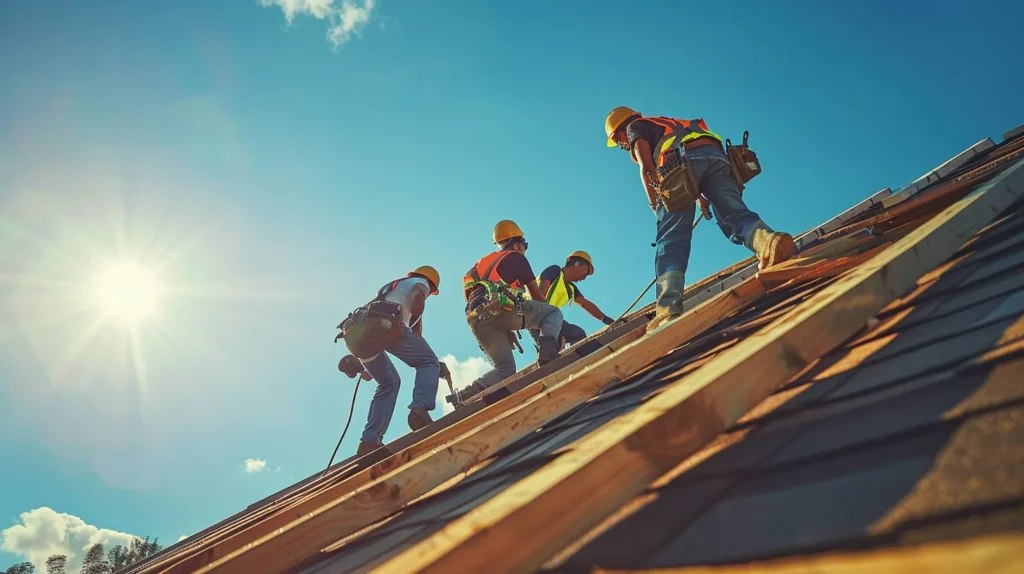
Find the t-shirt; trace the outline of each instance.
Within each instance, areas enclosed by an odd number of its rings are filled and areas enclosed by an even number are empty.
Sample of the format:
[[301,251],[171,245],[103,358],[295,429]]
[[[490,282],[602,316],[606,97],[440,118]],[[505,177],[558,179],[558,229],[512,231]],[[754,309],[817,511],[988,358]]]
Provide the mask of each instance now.
[[535,280],[536,277],[528,260],[523,254],[516,252],[509,252],[499,263],[496,268],[497,275],[506,283],[511,285],[517,281],[523,286]]
[[[666,128],[662,126],[641,118],[631,122],[627,129],[628,144],[630,148],[630,153],[633,157],[634,144],[637,139],[641,139],[647,142],[653,155],[655,152],[655,147],[664,135]],[[639,158],[634,158],[639,164]]]
[[[540,276],[541,281],[546,280],[553,285],[562,271],[561,265],[551,265],[543,270]],[[573,283],[566,281],[567,287],[573,294],[573,298],[582,296],[581,292],[577,286]]]
[[399,280],[396,286],[384,297],[385,301],[397,303],[402,306],[403,315],[404,321],[406,326],[410,326],[412,303],[414,293],[418,291],[422,292],[425,298],[429,296],[431,290],[428,281],[419,277],[412,277]]
[[[511,251],[500,260],[495,269],[501,280],[509,285],[513,284],[517,281],[523,286],[535,280],[536,277],[525,255]],[[468,308],[472,309],[482,303],[485,290],[479,286],[468,293]],[[481,276],[486,269],[480,269]]]

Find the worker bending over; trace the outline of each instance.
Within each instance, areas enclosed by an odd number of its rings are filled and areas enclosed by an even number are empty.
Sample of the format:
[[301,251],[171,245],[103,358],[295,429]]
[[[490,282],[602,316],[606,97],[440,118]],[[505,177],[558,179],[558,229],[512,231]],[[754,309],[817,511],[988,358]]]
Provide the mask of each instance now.
[[[594,273],[592,258],[584,251],[575,251],[567,257],[564,266],[552,265],[543,270],[539,278],[540,291],[547,294],[545,300],[552,305],[559,308],[576,303],[596,319],[607,325],[613,324],[614,319],[606,315],[593,303],[584,297],[576,284]],[[580,327],[565,321],[564,317],[559,339],[559,349],[567,345],[573,345],[586,337],[586,332]],[[532,329],[530,333],[536,342],[540,334],[538,330]]]
[[[481,349],[494,368],[477,379],[460,393],[464,400],[497,383],[516,372],[513,347],[517,331],[523,329],[539,329],[538,365],[543,365],[555,359],[559,351],[557,340],[563,321],[561,310],[546,302],[530,264],[525,255],[528,245],[521,230],[512,220],[501,220],[493,229],[493,239],[499,250],[480,259],[465,275],[463,285],[466,302],[466,320]],[[524,299],[524,291],[529,291],[531,299]]]
[[[696,200],[698,199],[705,217],[711,218],[710,206],[723,232],[733,243],[745,246],[756,254],[762,269],[789,259],[795,250],[792,235],[774,231],[744,203],[730,163],[723,149],[722,138],[710,131],[702,119],[682,120],[665,117],[645,117],[628,107],[620,106],[608,113],[605,126],[608,147],[618,147],[629,152],[631,159],[640,166],[640,177],[657,224],[655,265],[656,277],[656,314],[648,328],[652,329],[683,313],[683,293],[691,243]],[[699,195],[681,204],[667,205],[663,178],[681,164],[686,166]]]
[[408,425],[414,432],[433,422],[429,413],[435,406],[440,369],[438,357],[422,336],[422,317],[427,297],[438,294],[439,274],[432,266],[421,266],[409,273],[407,277],[393,281],[381,288],[373,301],[357,310],[341,325],[346,344],[376,382],[377,387],[370,404],[367,421],[357,449],[357,457],[382,447],[384,435],[391,421],[396,404],[400,382],[400,377],[388,354],[394,356],[415,370],[412,402],[409,406]]

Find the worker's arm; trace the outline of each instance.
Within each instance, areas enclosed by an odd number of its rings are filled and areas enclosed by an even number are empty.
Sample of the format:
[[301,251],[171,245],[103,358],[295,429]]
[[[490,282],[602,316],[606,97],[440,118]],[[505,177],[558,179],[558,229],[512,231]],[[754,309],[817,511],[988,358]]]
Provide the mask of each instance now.
[[608,325],[614,322],[614,319],[606,315],[592,302],[586,299],[581,295],[577,294],[574,298],[574,302],[590,314],[590,315]]
[[547,279],[538,278],[538,282],[539,286],[541,292],[545,294],[544,298],[541,299],[546,301],[546,295],[549,290],[551,285],[551,281]]
[[412,328],[413,332],[422,335],[422,317],[425,307],[425,300],[427,295],[424,289],[415,289],[412,294],[411,298],[410,319],[410,323],[415,325]]
[[536,301],[544,302],[546,299],[546,292],[542,291],[539,284],[538,285],[539,281],[535,279],[536,280],[528,282],[526,285],[532,299]]
[[656,172],[650,147],[646,140],[637,138],[633,145],[633,153],[640,167],[640,177],[646,193],[649,205],[653,211],[656,211],[656,203],[657,199],[656,186]]

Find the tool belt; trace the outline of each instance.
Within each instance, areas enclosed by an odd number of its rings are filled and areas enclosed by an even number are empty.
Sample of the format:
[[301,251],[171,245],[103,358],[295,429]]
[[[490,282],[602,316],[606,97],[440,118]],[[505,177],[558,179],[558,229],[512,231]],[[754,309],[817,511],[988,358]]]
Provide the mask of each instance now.
[[468,319],[486,320],[497,317],[512,311],[521,312],[518,305],[523,299],[523,294],[504,284],[483,280],[474,283],[471,289],[484,289],[482,293],[474,296],[472,307],[467,306],[466,315]]
[[744,188],[746,183],[761,173],[761,166],[755,152],[749,148],[748,143],[749,132],[744,130],[742,144],[738,145],[732,145],[730,140],[726,138],[726,153],[732,168],[734,178],[741,192]]
[[672,149],[665,153],[663,165],[658,168],[660,179],[656,191],[661,202],[669,212],[680,212],[694,205],[700,197],[700,193],[688,160],[678,149]]
[[362,360],[371,359],[392,345],[400,341],[404,334],[404,321],[402,305],[386,301],[373,301],[352,312],[338,327],[342,331],[341,336],[352,355]]

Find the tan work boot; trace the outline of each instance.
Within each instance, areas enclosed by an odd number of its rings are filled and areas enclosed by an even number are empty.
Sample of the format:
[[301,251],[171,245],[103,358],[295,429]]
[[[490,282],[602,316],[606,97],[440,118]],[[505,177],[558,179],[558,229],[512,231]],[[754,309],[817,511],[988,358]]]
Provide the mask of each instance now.
[[683,294],[685,282],[685,274],[678,271],[670,271],[659,276],[656,282],[656,315],[647,325],[646,331],[650,333],[683,313]]
[[360,440],[357,448],[356,455],[357,457],[361,457],[366,455],[384,446],[383,444],[374,442],[369,442]]
[[407,420],[410,428],[414,431],[420,430],[433,422],[432,418],[426,410],[422,408],[412,407]]
[[762,221],[758,220],[748,233],[745,245],[759,257],[759,269],[764,269],[788,260],[793,256],[795,249],[794,239],[790,234],[782,232],[775,232]]

